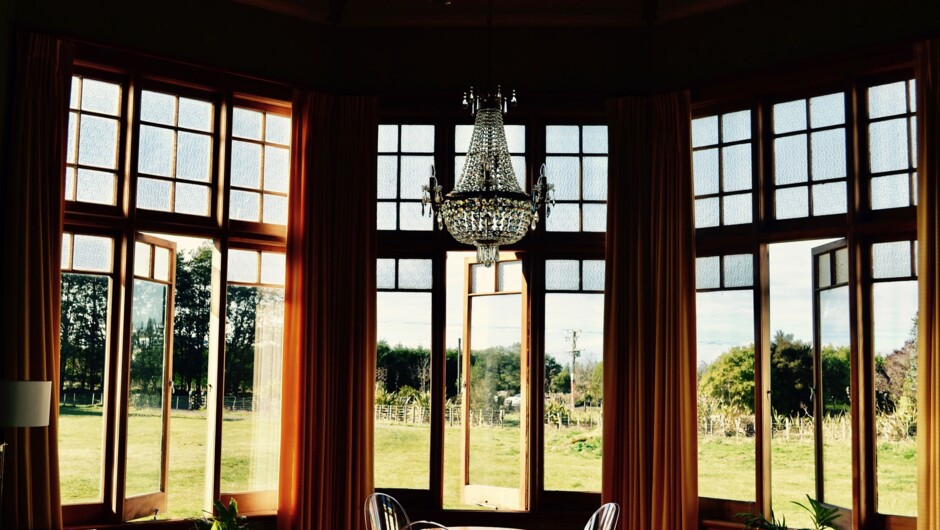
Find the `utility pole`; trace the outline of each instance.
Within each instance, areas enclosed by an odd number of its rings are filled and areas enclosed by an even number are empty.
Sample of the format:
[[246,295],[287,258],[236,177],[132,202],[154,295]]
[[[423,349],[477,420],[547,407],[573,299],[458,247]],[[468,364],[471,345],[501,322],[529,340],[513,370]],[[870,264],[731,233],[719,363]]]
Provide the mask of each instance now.
[[572,411],[575,411],[576,401],[575,378],[575,373],[576,359],[581,353],[577,346],[577,341],[580,330],[569,329],[571,330],[567,330],[571,335],[565,338],[566,342],[571,342],[571,365],[569,377],[570,385],[570,403]]

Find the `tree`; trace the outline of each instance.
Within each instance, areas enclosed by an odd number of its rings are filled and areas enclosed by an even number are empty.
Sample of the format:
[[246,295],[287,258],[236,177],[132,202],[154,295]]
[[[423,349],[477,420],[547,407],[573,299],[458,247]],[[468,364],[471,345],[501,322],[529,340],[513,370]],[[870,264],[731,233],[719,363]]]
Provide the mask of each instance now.
[[785,416],[790,416],[802,414],[811,415],[813,410],[812,403],[814,391],[813,386],[813,358],[811,345],[799,340],[795,340],[792,334],[788,334],[778,329],[771,343],[771,405],[776,413]]
[[728,406],[735,405],[743,407],[751,414],[754,410],[754,388],[755,384],[754,357],[754,344],[744,346],[735,346],[719,356],[716,360],[704,369],[699,382],[699,392]]
[[84,391],[99,392],[103,390],[103,373],[106,353],[107,311],[109,292],[109,280],[106,276],[66,273],[62,275],[61,294],[60,361],[61,388]]
[[208,242],[188,252],[178,252],[176,264],[176,282],[173,337],[173,380],[176,389],[185,391],[200,390],[205,386],[208,370],[209,332],[211,293],[212,247]]

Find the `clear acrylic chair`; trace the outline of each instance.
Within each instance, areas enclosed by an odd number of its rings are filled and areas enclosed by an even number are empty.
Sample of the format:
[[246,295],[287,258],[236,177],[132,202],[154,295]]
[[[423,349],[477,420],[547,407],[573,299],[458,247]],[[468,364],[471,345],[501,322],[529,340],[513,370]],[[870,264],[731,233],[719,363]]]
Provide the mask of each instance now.
[[619,516],[620,508],[617,503],[608,503],[603,505],[597,510],[594,513],[585,526],[583,530],[615,530]]
[[431,521],[421,520],[412,522],[399,502],[391,496],[383,493],[373,493],[367,500],[364,507],[367,526],[367,530],[409,530],[413,528],[433,528],[446,529],[444,525]]

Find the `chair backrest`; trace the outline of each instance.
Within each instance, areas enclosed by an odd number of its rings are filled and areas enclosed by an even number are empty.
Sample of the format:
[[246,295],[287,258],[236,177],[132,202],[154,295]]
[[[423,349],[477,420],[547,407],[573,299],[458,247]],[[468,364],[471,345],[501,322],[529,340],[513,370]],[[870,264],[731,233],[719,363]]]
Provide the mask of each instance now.
[[603,505],[594,513],[585,526],[583,530],[615,530],[619,516],[620,506],[615,503],[608,503]]
[[407,514],[399,502],[389,495],[381,493],[373,493],[367,500],[365,504],[365,513],[367,529],[372,530],[405,530],[410,524]]

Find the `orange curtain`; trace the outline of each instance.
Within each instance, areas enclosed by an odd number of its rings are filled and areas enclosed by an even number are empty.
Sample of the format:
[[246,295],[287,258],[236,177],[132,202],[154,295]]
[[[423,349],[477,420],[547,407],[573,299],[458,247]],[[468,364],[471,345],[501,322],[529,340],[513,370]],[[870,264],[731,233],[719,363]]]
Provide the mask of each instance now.
[[935,38],[916,46],[916,79],[918,87],[918,190],[919,300],[918,346],[918,483],[918,513],[917,526],[919,530],[934,530],[940,527],[940,286],[937,281],[940,270],[940,175],[940,39]]
[[693,201],[690,136],[690,105],[687,91],[646,97],[624,97],[608,101],[610,150],[609,169],[609,199],[606,259],[604,421],[603,502],[617,502],[622,506],[621,527],[626,530],[690,530],[698,528],[696,405],[696,375]]
[[[2,378],[14,380],[51,380],[58,389],[61,231],[63,224],[63,179],[65,167],[65,143],[71,70],[71,48],[57,39],[33,34],[22,34],[17,37],[9,164],[2,195],[3,214],[2,259],[3,311],[2,322]],[[57,415],[52,413],[49,428],[9,428],[2,434],[9,444],[4,481],[3,517],[4,529],[57,529],[62,527],[57,440]],[[53,392],[51,407],[57,411],[57,392]]]
[[355,530],[363,524],[362,506],[373,488],[373,407],[375,351],[376,206],[377,105],[373,98],[335,96],[312,93],[297,93],[293,103],[293,151],[288,230],[283,408],[278,523],[279,530]]

